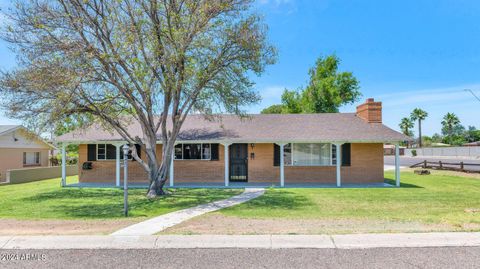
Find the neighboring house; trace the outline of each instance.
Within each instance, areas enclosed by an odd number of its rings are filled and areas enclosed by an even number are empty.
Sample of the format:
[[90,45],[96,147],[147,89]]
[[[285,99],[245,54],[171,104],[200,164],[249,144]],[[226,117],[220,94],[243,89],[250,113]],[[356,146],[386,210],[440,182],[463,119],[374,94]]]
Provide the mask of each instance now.
[[[367,102],[357,107],[357,113],[285,114],[263,114],[240,118],[234,115],[218,115],[217,120],[211,121],[207,120],[201,115],[189,115],[184,123],[174,151],[175,160],[171,165],[169,185],[229,185],[233,182],[242,182],[254,185],[276,185],[313,184],[317,183],[334,185],[367,183],[383,185],[384,179],[383,148],[384,143],[397,144],[410,138],[389,128],[382,124],[382,104],[369,98]],[[119,135],[104,130],[98,126],[93,126],[84,130],[72,132],[59,137],[57,142],[68,144],[79,144],[79,183],[108,183],[120,185],[123,170],[120,166],[122,139]],[[129,165],[129,181],[139,183],[147,183],[147,175],[137,162],[131,161]],[[129,130],[141,137],[141,129],[137,123],[132,123]],[[139,148],[140,158],[145,159],[145,153]],[[162,154],[160,140],[157,146],[158,153]]]
[[[384,147],[384,155],[387,156],[391,155],[395,155],[395,145],[387,144],[385,144]],[[407,147],[401,146],[399,148],[399,155],[403,156],[404,154],[405,156],[405,148]]]
[[53,147],[37,136],[30,133],[23,127],[19,125],[0,125],[0,182],[6,181],[6,174],[7,170],[34,167],[49,166],[49,152]]
[[463,144],[463,146],[480,146],[480,141],[475,141],[477,142],[472,142]]

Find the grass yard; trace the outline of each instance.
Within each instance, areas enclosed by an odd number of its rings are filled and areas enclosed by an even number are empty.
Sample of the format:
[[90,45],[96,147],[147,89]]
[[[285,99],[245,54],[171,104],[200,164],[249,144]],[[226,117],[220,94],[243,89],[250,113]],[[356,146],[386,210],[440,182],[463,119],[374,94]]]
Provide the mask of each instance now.
[[[22,220],[43,219],[56,219],[69,220],[80,219],[87,220],[110,219],[123,219],[123,190],[118,189],[70,188],[60,188],[60,179],[47,180],[29,183],[8,185],[0,185],[0,219],[18,219]],[[142,189],[131,189],[129,193],[129,208],[130,218],[143,218],[155,216],[213,201],[224,199],[242,192],[242,190],[196,189],[173,189],[171,195],[148,201],[145,196],[146,190]],[[76,180],[73,176],[69,181]]]
[[[414,231],[480,231],[480,179],[453,175],[444,172],[434,171],[428,176],[415,175],[410,171],[402,173],[402,188],[314,189],[268,189],[265,195],[249,202],[200,217],[172,228],[166,232],[173,233],[215,233],[248,234],[277,233],[328,233]],[[393,172],[386,172],[386,180],[393,182]]]

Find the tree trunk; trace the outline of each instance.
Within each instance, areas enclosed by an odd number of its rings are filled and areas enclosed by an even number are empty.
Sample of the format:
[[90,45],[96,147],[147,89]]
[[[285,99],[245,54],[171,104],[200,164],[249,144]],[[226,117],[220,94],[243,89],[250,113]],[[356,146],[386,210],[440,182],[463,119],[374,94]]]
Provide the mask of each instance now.
[[419,120],[419,147],[422,148],[422,139],[421,124],[421,120]]
[[169,174],[170,170],[170,164],[172,160],[173,156],[173,146],[172,146],[174,142],[170,141],[166,143],[168,144],[162,147],[162,159],[159,167],[156,159],[152,162],[157,165],[150,165],[151,173],[149,173],[150,184],[149,189],[147,193],[147,197],[151,199],[160,196],[167,194],[163,189]]

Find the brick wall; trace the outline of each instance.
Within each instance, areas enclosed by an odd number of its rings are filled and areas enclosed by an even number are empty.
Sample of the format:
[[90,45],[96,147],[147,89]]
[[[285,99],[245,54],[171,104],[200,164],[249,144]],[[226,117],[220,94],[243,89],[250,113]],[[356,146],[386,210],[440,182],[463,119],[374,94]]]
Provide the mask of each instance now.
[[[280,170],[279,166],[274,166],[273,162],[274,154],[274,144],[260,143],[255,143],[253,149],[249,143],[248,146],[248,181],[258,183],[278,183],[280,175]],[[255,155],[253,161],[250,157],[253,152]]]
[[[195,160],[178,160],[174,161],[174,182],[224,182],[224,149],[221,144],[219,147],[219,161]],[[79,146],[79,182],[92,182],[115,183],[116,177],[116,160],[94,161],[92,162],[93,170],[82,170],[82,164],[87,161],[87,144],[83,144]],[[148,182],[148,177],[145,171],[138,162],[133,161],[129,161],[128,177],[130,182]],[[157,159],[161,159],[162,145],[157,145],[157,150],[158,154]],[[146,154],[142,150],[141,158],[146,161]],[[123,179],[123,166],[121,172],[121,179]]]
[[[384,181],[383,170],[383,144],[351,144],[351,167],[342,167],[342,183],[371,183]],[[219,161],[193,160],[175,160],[174,165],[174,172],[175,182],[199,182],[220,183],[224,181],[224,147],[219,145]],[[273,165],[274,144],[256,143],[253,148],[248,143],[248,181],[254,183],[279,183],[280,173],[280,167]],[[336,183],[336,166],[285,166],[285,183]],[[99,161],[93,162],[93,170],[81,170],[81,164],[87,160],[87,145],[80,145],[79,152],[79,174],[80,182],[115,182],[115,161]],[[147,182],[147,175],[137,162],[129,162],[129,179],[133,182]],[[161,154],[161,145],[157,145],[157,149]],[[255,153],[255,158],[251,159],[251,153]],[[144,153],[141,158],[146,158]]]
[[380,102],[375,102],[373,98],[368,98],[366,102],[358,106],[357,105],[357,110],[356,115],[364,120],[369,123],[382,123],[382,103]]
[[[342,183],[381,183],[384,181],[383,154],[383,144],[370,144],[355,143],[351,145],[351,166],[341,168]],[[336,184],[336,166],[285,166],[285,183],[323,183]]]
[[220,183],[224,182],[224,149],[223,145],[219,145],[219,160],[214,161],[204,160],[176,160],[174,163],[174,182],[192,182],[199,183],[203,182],[214,183]]

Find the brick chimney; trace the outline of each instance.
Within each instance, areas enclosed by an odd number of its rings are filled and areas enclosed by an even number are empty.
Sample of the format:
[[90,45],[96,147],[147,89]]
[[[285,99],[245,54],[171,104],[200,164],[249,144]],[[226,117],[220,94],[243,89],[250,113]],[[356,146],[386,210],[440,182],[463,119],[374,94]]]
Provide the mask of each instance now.
[[380,102],[375,102],[374,98],[368,98],[365,103],[361,104],[362,105],[357,106],[357,110],[356,115],[364,120],[369,123],[382,123],[382,103]]

